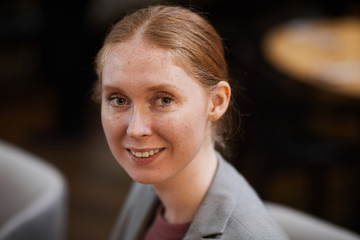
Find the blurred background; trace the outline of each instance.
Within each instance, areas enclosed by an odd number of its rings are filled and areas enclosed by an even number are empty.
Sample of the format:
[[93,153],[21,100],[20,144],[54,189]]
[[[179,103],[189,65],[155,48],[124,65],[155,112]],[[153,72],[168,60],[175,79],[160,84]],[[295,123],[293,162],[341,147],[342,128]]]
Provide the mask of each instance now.
[[[193,8],[205,13],[223,38],[227,48],[226,52],[232,79],[238,87],[236,101],[240,108],[242,117],[241,129],[234,138],[234,152],[231,161],[249,181],[263,199],[284,204],[309,213],[360,233],[360,119],[360,5],[358,0],[310,0],[306,1],[286,0],[264,1],[218,0],[188,1],[166,1]],[[96,78],[93,68],[94,58],[110,25],[121,18],[127,11],[162,1],[88,0],[69,1],[21,0],[2,0],[0,4],[0,138],[17,145],[38,155],[58,167],[66,177],[70,188],[69,197],[69,208],[68,239],[107,239],[131,181],[109,152],[101,127],[99,107],[90,98],[91,87]]]

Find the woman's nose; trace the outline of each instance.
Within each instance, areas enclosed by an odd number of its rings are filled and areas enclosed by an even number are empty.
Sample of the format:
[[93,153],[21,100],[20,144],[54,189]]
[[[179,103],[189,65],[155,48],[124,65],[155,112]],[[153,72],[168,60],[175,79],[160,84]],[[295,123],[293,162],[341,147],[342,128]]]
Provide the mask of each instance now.
[[139,110],[135,109],[132,114],[127,130],[127,135],[133,138],[138,138],[147,136],[151,135],[151,127],[149,123],[149,121],[146,114]]

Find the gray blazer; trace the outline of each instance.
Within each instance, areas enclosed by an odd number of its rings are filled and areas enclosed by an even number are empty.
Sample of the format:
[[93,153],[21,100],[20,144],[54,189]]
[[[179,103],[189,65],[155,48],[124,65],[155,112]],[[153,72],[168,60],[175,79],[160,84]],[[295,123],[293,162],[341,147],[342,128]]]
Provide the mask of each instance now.
[[[243,240],[264,240],[280,240],[289,239],[286,235],[269,215],[261,200],[239,172],[218,154],[218,158],[219,162],[217,171],[209,190],[204,199],[184,238],[186,240],[210,239]],[[115,226],[110,240],[134,240],[140,239],[146,230],[153,216],[156,207],[159,201],[152,186],[134,183],[131,188],[130,192]],[[189,189],[191,192],[191,185]]]

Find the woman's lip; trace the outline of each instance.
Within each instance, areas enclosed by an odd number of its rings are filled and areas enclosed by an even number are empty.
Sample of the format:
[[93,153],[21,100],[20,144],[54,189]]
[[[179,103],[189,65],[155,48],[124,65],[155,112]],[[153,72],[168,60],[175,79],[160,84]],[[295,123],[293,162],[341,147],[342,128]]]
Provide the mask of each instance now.
[[153,149],[155,150],[145,151],[132,151],[131,149],[131,153],[135,156],[137,157],[141,157],[143,158],[151,156],[159,152],[161,150],[159,149]]
[[[127,151],[130,157],[134,163],[141,165],[145,165],[149,164],[157,159],[158,157],[165,148],[148,148],[138,149],[137,147],[136,152],[134,148],[129,148],[131,149],[127,149]],[[149,152],[154,151],[151,153]],[[141,156],[138,155],[141,154]]]
[[125,149],[129,151],[141,152],[145,152],[158,149],[161,150],[165,148],[155,148],[157,147],[151,148],[136,148],[130,147]]

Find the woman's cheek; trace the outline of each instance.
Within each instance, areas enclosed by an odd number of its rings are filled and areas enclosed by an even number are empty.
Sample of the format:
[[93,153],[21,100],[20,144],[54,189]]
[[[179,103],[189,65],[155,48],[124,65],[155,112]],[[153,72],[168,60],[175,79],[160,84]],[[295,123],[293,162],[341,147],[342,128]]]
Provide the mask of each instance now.
[[102,123],[103,127],[106,137],[108,140],[109,141],[112,139],[116,139],[118,135],[119,137],[120,131],[120,127],[122,127],[118,124],[121,122],[116,115],[105,113],[103,113],[101,119],[102,117]]
[[[179,145],[183,145],[187,143],[185,142],[191,141],[192,136],[197,132],[192,119],[188,119],[184,113],[183,115],[177,116],[169,119],[165,121],[160,121],[158,122],[161,129],[162,134],[163,138],[166,138],[173,142],[173,144]],[[201,128],[201,125],[197,127]]]
[[162,115],[161,117],[157,117],[153,119],[151,125],[153,134],[154,134],[160,137],[165,140],[169,141],[169,140],[175,138],[173,137],[179,134],[177,133],[183,129],[184,129],[181,123],[183,121],[180,116],[172,115]]

